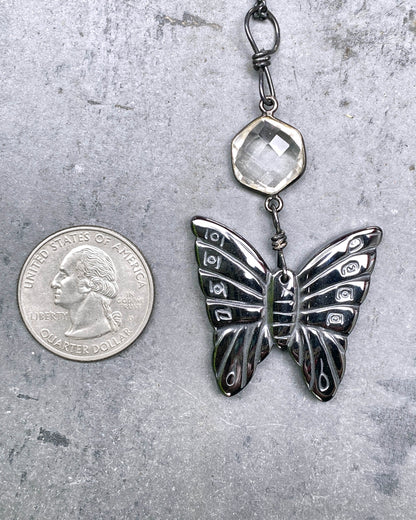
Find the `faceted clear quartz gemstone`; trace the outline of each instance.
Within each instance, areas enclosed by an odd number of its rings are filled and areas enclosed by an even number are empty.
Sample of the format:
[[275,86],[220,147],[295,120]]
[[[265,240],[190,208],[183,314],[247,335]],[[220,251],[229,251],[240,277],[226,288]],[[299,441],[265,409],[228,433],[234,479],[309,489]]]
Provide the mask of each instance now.
[[285,123],[270,116],[264,115],[253,121],[238,134],[234,138],[232,144],[232,163],[235,176],[241,183],[253,189],[270,195],[278,193],[301,176],[305,169],[306,163],[305,147],[301,133],[296,129]]

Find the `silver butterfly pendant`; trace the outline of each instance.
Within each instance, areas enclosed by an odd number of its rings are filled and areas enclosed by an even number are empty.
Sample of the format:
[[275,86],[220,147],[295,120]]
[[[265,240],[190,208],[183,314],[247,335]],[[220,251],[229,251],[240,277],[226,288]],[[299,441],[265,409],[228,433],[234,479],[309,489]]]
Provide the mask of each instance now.
[[296,363],[301,367],[307,387],[319,400],[328,401],[334,396],[345,372],[345,356],[347,345],[347,337],[355,326],[360,306],[367,294],[376,258],[376,248],[381,241],[382,231],[377,227],[369,227],[344,236],[330,244],[305,265],[297,275],[289,269],[285,280],[281,269],[271,272],[257,251],[241,236],[215,221],[201,217],[195,217],[192,221],[192,228],[196,238],[196,253],[199,270],[200,284],[205,297],[208,316],[214,328],[214,352],[213,365],[218,384],[223,393],[228,396],[235,395],[249,383],[258,364],[266,358],[274,345],[288,350]]

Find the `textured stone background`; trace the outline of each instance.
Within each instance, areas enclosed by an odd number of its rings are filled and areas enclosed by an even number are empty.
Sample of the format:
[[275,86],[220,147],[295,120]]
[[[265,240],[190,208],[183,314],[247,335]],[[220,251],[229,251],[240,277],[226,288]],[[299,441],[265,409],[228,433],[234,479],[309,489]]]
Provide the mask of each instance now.
[[[286,192],[282,224],[289,237],[286,260],[294,269],[326,242],[351,229],[375,223],[386,231],[370,292],[350,341],[347,372],[336,399],[325,405],[310,397],[289,354],[273,351],[247,389],[231,400],[220,395],[211,370],[211,333],[198,284],[189,221],[195,213],[211,216],[241,232],[272,262],[269,240],[272,227],[261,197],[239,186],[230,172],[229,143],[234,134],[258,114],[256,79],[241,21],[251,2],[95,0],[3,0],[0,5],[1,73],[1,340],[0,395],[1,415],[0,518],[5,519],[261,519],[378,520],[415,518],[416,444],[415,254],[416,234],[415,108],[416,16],[410,1],[322,0],[268,2],[281,23],[282,43],[271,67],[280,103],[278,116],[302,130],[310,162],[305,176]],[[15,294],[19,270],[33,247],[55,230],[77,224],[105,225],[127,236],[141,249],[153,271],[156,287],[155,308],[148,327],[136,343],[120,355],[104,361],[84,365],[59,358],[36,343],[20,320]]]

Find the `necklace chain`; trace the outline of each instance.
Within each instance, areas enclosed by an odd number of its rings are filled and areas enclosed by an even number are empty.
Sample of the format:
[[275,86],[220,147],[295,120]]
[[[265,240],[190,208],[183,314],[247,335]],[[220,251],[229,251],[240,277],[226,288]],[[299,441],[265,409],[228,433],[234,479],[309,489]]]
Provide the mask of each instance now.
[[266,0],[257,0],[255,3],[254,8],[255,6],[256,10],[253,14],[254,18],[262,20],[267,19],[268,8],[266,2]]

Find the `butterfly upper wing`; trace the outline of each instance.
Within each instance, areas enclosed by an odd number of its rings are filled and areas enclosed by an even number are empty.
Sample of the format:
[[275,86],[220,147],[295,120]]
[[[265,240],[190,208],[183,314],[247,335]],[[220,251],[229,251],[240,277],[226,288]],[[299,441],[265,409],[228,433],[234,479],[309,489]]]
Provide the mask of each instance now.
[[206,306],[209,318],[214,328],[214,369],[219,387],[228,396],[236,394],[251,380],[257,364],[267,356],[273,345],[273,340],[266,322],[267,311],[266,300],[268,280],[270,275],[266,265],[258,253],[239,235],[218,223],[204,217],[195,217],[192,221],[192,228],[196,238],[196,253],[199,270],[200,285],[206,298]]
[[289,344],[289,349],[293,357],[302,369],[308,387],[315,396],[324,401],[331,399],[335,394],[345,370],[345,353],[347,346],[347,337],[355,325],[360,305],[365,299],[370,283],[370,278],[376,259],[376,249],[382,237],[382,230],[376,227],[370,227],[344,236],[324,249],[303,267],[297,276],[299,295],[299,312],[297,326]]

